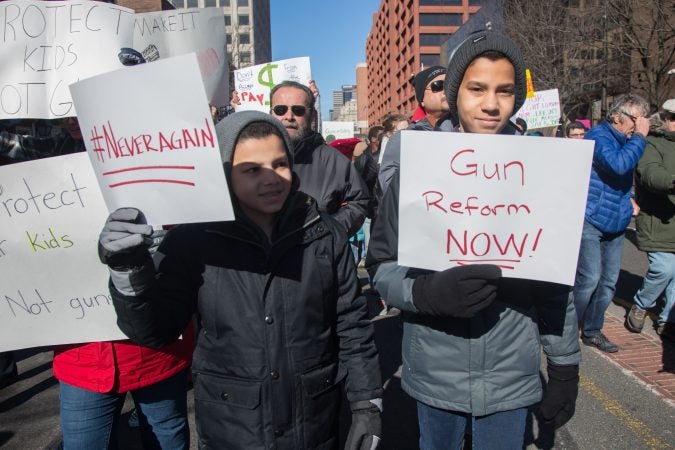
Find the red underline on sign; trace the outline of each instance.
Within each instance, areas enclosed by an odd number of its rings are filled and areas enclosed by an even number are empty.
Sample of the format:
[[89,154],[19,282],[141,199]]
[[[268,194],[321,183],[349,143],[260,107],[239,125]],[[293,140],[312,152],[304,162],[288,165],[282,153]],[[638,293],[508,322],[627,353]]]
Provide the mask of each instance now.
[[158,169],[168,169],[189,170],[193,170],[196,168],[193,166],[182,166],[172,165],[174,166],[166,165],[158,165],[154,166],[139,166],[105,172],[102,173],[103,176],[110,175],[131,171],[139,170]]
[[111,188],[113,188],[125,185],[133,184],[146,183],[167,183],[180,184],[192,186],[195,186],[195,183],[186,181],[179,180],[157,179],[145,179],[143,180],[135,180],[116,183],[108,185]]
[[479,263],[498,263],[494,264],[501,268],[508,269],[515,269],[515,267],[510,265],[502,264],[498,264],[501,262],[509,262],[518,263],[522,261],[518,259],[476,259],[472,260],[462,259],[450,259],[451,262],[455,262],[459,265],[463,266],[468,264]]

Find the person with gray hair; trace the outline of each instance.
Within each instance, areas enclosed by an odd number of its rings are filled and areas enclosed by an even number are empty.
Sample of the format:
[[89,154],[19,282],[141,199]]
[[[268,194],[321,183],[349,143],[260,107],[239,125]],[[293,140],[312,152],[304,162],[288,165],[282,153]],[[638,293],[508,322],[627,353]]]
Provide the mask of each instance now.
[[649,105],[646,100],[634,93],[617,96],[608,112],[606,119],[586,133],[585,139],[595,141],[592,167],[573,294],[574,302],[580,326],[582,343],[608,353],[618,352],[619,348],[602,333],[605,312],[613,298],[621,266],[625,230],[634,212],[632,201],[633,173],[647,146],[646,136],[649,132]]

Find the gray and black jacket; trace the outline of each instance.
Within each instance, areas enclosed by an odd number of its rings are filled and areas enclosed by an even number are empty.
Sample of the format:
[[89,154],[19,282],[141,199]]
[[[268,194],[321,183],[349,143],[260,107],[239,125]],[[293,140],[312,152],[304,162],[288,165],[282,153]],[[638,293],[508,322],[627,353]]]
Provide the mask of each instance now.
[[[529,406],[541,400],[542,390],[539,374],[541,345],[550,363],[556,365],[577,365],[580,361],[577,321],[569,286],[519,279],[502,279],[496,301],[471,319],[430,317],[418,313],[413,301],[412,287],[417,275],[430,272],[397,265],[399,179],[397,170],[394,175],[380,205],[379,214],[371,233],[366,265],[374,280],[375,287],[388,304],[403,311],[404,327],[402,345],[402,388],[416,400],[437,408],[467,413],[478,416]],[[448,293],[447,301],[453,301],[453,293]]]

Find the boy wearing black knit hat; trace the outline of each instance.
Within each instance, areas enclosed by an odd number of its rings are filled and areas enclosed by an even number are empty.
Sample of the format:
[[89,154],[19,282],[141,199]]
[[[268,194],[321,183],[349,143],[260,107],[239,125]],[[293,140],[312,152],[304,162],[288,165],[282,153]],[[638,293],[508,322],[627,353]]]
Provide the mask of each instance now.
[[[568,287],[551,283],[501,277],[500,267],[483,264],[461,266],[438,272],[415,269],[398,265],[398,213],[399,177],[396,173],[380,205],[379,216],[373,228],[366,265],[374,280],[375,287],[388,304],[401,310],[404,318],[402,388],[417,401],[421,449],[459,449],[466,431],[472,433],[473,449],[519,449],[523,447],[528,408],[542,400],[542,388],[539,374],[541,344],[547,357],[549,380],[540,409],[540,419],[558,428],[573,416],[578,388],[578,366],[580,359],[577,322]],[[456,132],[495,134],[518,134],[510,119],[525,101],[525,66],[519,49],[508,37],[489,31],[471,34],[451,55],[445,82],[445,93]]]

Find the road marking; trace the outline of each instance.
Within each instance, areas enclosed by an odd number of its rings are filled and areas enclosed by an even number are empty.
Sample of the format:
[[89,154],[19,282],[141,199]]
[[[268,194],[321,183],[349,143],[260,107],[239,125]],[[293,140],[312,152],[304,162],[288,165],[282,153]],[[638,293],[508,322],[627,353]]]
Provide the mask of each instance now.
[[580,375],[580,386],[585,390],[593,397],[600,402],[607,411],[629,427],[635,434],[643,440],[648,448],[655,450],[662,450],[673,449],[672,446],[656,437],[651,429],[642,422],[629,413],[618,401],[612,399],[601,390],[591,379],[584,375]]

